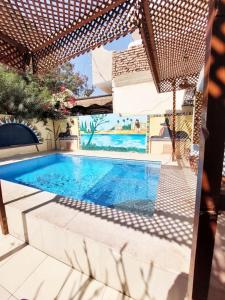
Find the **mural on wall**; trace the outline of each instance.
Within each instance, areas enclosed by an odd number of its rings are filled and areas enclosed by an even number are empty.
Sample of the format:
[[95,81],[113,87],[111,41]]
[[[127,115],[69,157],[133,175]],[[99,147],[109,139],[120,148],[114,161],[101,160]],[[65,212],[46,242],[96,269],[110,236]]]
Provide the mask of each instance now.
[[79,117],[80,133],[81,145],[81,149],[100,150],[118,151],[125,152],[139,152],[143,153],[146,152],[147,144],[147,116],[122,116],[115,114],[103,114],[102,115],[80,116]]
[[75,136],[77,136],[78,132],[77,127],[76,117],[69,117],[65,119],[61,119],[54,122],[55,126],[55,136],[56,140],[58,139],[67,138],[71,138]]
[[[168,138],[172,139],[172,127],[170,123],[170,121],[168,117],[165,117],[164,121],[159,123],[159,127],[158,131],[159,131],[158,135],[151,135],[151,138]],[[181,126],[180,121],[178,124],[178,127],[180,128],[175,128],[179,130],[177,131],[176,129],[175,135],[176,139],[190,139],[188,132],[184,131],[186,130],[181,130],[183,129]],[[177,116],[176,119],[179,121],[179,118],[181,116]],[[184,125],[183,123],[182,125]]]
[[[149,152],[153,154],[167,154],[172,153],[172,115],[154,115],[150,117],[150,122],[149,126],[150,126]],[[191,143],[192,129],[192,114],[176,114],[175,133],[176,138],[175,143],[176,153],[177,157],[183,157],[187,156],[190,148]]]
[[[78,149],[79,145],[79,139],[78,122],[78,118],[76,117],[71,117],[73,116],[63,119],[55,120],[54,123],[54,132],[55,140],[54,138],[55,149],[66,150],[74,150]],[[75,140],[75,145],[74,143]]]

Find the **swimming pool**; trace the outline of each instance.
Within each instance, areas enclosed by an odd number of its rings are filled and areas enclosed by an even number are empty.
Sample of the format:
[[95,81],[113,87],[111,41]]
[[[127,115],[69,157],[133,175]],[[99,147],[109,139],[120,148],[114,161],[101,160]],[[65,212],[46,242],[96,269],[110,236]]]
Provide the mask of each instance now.
[[157,191],[160,173],[160,162],[141,161],[133,160],[117,159],[57,154],[52,154],[41,157],[5,165],[0,167],[0,178],[17,183],[33,187],[59,195],[68,197],[109,207],[118,208],[130,211],[146,213],[152,213],[154,208],[154,202],[157,196]]

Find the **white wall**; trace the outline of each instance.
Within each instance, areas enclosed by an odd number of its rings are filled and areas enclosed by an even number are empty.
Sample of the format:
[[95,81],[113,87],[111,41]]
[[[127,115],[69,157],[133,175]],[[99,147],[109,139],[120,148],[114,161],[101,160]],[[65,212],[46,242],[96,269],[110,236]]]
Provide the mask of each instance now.
[[[173,98],[172,93],[158,93],[152,80],[147,80],[149,81],[135,83],[131,78],[127,78],[129,81],[129,83],[122,82],[121,80],[113,83],[113,112],[123,114],[162,114],[172,110],[172,100]],[[177,103],[176,110],[181,110],[181,106],[183,102],[184,91],[177,91]],[[138,74],[139,78],[142,78],[141,74]]]

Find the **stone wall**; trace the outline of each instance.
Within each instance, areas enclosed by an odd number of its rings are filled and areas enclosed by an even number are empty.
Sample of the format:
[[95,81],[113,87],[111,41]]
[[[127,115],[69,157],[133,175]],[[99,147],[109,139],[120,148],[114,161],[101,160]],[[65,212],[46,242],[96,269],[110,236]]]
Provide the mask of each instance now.
[[137,45],[139,46],[134,46],[127,50],[121,52],[113,53],[113,60],[112,77],[114,78],[123,74],[135,72],[144,71],[150,70],[150,69],[145,51],[142,45]]

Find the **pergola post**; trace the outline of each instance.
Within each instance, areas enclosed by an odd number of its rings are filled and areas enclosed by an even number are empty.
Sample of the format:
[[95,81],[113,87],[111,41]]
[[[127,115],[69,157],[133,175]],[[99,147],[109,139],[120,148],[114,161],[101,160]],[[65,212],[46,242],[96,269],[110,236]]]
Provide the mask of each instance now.
[[54,143],[54,150],[57,150],[56,134],[55,124],[54,119],[52,119],[53,129]]
[[175,154],[176,150],[176,85],[174,80],[173,85],[173,102],[172,119],[172,160],[175,161],[176,157],[176,152]]
[[204,92],[202,119],[202,132],[200,144],[200,156],[198,172],[198,180],[195,212],[193,240],[189,280],[188,293],[188,299],[203,300],[207,300],[210,286],[210,278],[212,270],[212,261],[214,252],[215,234],[216,236],[218,214],[224,209],[224,205],[221,194],[221,182],[223,163],[225,136],[225,86],[224,82],[225,74],[225,34],[224,30],[225,26],[225,3],[217,1],[217,11],[213,5],[215,3],[213,0],[211,9],[213,12],[210,16],[209,20],[205,67]]
[[1,180],[0,183],[0,224],[2,232],[2,234],[6,235],[7,234],[9,233],[8,228],[7,218],[6,216],[5,207],[3,201],[2,191],[1,184]]

